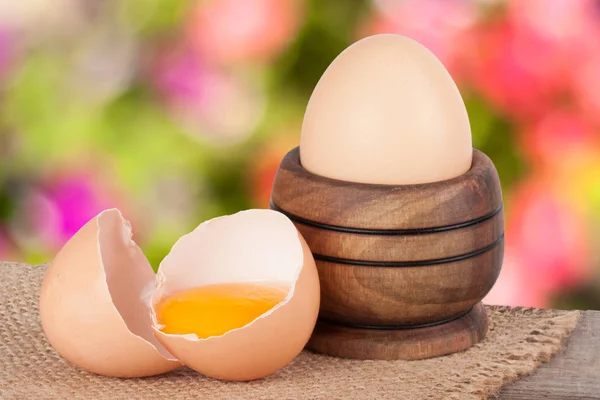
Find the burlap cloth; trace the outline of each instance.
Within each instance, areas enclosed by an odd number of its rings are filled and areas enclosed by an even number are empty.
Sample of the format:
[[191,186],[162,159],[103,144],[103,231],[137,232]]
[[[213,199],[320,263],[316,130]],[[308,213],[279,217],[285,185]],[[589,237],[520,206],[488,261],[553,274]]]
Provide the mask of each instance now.
[[61,359],[48,344],[40,328],[38,312],[38,295],[45,268],[0,262],[0,399],[169,399],[350,399],[480,399],[495,393],[503,384],[533,371],[560,349],[562,341],[574,328],[579,315],[578,311],[555,311],[502,307],[489,307],[490,327],[486,340],[464,352],[440,358],[418,361],[360,361],[340,359],[304,352],[289,366],[275,375],[261,380],[245,383],[227,383],[206,378],[184,367],[166,375],[149,378],[124,380],[93,375],[83,371]]

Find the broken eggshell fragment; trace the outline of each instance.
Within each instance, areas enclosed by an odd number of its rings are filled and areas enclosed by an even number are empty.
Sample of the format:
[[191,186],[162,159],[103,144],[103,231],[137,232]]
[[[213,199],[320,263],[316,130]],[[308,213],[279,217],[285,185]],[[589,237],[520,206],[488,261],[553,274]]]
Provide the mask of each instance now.
[[[229,216],[219,217],[204,223],[187,235],[179,239],[168,256],[162,261],[157,274],[157,284],[151,300],[151,310],[154,333],[160,342],[176,357],[189,367],[205,375],[218,379],[240,381],[256,379],[272,374],[287,365],[303,350],[314,328],[319,310],[320,292],[318,275],[314,260],[307,245],[290,220],[281,213],[270,210],[247,210]],[[246,282],[271,282],[289,286],[289,292],[283,301],[245,326],[231,330],[222,335],[200,339],[194,334],[167,334],[163,333],[154,307],[164,298],[185,290],[212,284]]]
[[156,339],[152,332],[148,301],[143,300],[143,294],[153,290],[155,279],[155,274],[141,250],[132,239],[131,227],[118,210],[112,209],[102,212],[90,221],[73,236],[60,251],[49,268],[43,282],[40,300],[40,315],[42,328],[49,342],[60,355],[70,362],[90,372],[113,377],[141,377],[154,375],[173,370],[182,365]]

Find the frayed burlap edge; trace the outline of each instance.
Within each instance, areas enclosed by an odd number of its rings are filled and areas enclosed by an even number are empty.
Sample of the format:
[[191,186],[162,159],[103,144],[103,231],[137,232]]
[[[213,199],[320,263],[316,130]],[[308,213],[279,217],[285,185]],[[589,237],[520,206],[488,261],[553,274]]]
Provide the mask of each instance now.
[[[525,324],[535,315],[540,317],[535,325],[532,325],[524,338],[519,340],[519,344],[505,352],[506,357],[508,361],[515,360],[514,364],[508,363],[511,367],[506,369],[501,382],[490,382],[481,393],[482,397],[496,396],[504,385],[532,374],[541,364],[549,362],[556,354],[567,350],[566,341],[576,327],[581,315],[581,311],[547,310],[521,307],[487,306],[492,313],[510,313]],[[537,344],[535,353],[531,351],[534,343]],[[485,342],[483,342],[477,347],[485,347]]]
[[87,373],[61,359],[48,344],[40,328],[38,310],[39,289],[46,268],[0,262],[0,400],[25,399],[168,399],[172,400],[197,398],[218,399],[377,399],[385,398],[406,399],[481,399],[497,393],[503,385],[533,372],[541,363],[546,362],[560,349],[564,340],[575,327],[580,314],[576,311],[561,311],[503,307],[488,307],[490,327],[486,340],[463,352],[444,357],[418,361],[361,361],[340,359],[304,352],[290,365],[276,374],[258,381],[243,383],[226,383],[206,378],[186,368],[182,368],[165,375],[142,379],[113,379]]

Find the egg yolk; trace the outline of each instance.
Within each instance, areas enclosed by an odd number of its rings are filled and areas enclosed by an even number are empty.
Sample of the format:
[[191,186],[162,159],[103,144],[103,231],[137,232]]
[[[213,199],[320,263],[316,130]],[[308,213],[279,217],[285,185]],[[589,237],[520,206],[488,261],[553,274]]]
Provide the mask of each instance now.
[[162,326],[161,331],[168,334],[195,334],[200,338],[206,338],[221,335],[233,329],[239,328],[244,326],[271,309],[285,299],[289,291],[289,286],[285,285],[258,283],[230,283],[228,284],[217,284],[204,286],[180,292],[161,300],[156,307],[158,321]]

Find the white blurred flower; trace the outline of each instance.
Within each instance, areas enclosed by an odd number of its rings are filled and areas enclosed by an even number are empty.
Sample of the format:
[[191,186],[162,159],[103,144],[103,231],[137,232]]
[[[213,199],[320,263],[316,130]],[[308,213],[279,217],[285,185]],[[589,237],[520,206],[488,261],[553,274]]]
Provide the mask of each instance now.
[[143,210],[139,214],[144,216],[143,221],[145,235],[152,236],[157,233],[169,235],[173,232],[181,232],[190,228],[190,221],[195,221],[198,211],[206,201],[205,187],[202,183],[202,178],[197,175],[181,171],[166,173],[156,178],[153,185],[142,193],[140,200]]
[[73,60],[67,78],[67,88],[78,101],[101,102],[110,100],[127,88],[135,76],[139,52],[139,47],[134,35],[123,28],[110,23],[104,23],[82,38],[78,44],[78,48],[73,55]]
[[85,26],[85,14],[80,0],[0,0],[0,24],[10,30],[25,35],[28,39],[39,40],[46,40],[53,37],[60,36],[78,31]]
[[188,104],[186,108],[181,109],[184,122],[194,131],[202,132],[204,136],[216,143],[227,144],[242,141],[251,134],[262,118],[265,105],[265,100],[262,90],[246,81],[222,74],[216,73],[210,75],[204,83],[207,96],[206,101],[202,101],[202,106],[197,108],[194,103]]
[[262,119],[265,107],[265,94],[259,78],[231,74],[225,70],[209,65],[189,48],[169,49],[160,53],[156,59],[151,72],[154,84],[172,111],[174,115],[184,127],[189,135],[198,140],[209,140],[215,144],[230,144],[244,140],[251,134]]

